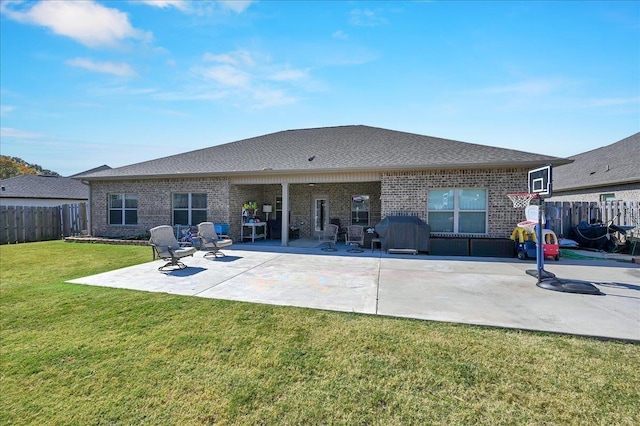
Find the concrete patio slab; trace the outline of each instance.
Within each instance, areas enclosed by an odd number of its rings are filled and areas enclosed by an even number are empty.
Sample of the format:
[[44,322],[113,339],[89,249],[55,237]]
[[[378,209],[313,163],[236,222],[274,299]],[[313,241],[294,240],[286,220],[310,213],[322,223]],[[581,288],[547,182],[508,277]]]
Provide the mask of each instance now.
[[548,262],[544,267],[561,278],[587,281],[595,284],[603,294],[599,296],[564,293],[542,289],[536,286],[536,279],[524,271],[536,268],[534,262],[515,259],[444,257],[421,255],[391,255],[379,252],[347,253],[343,250],[329,254],[315,249],[272,248],[267,251],[244,250],[240,244],[238,249],[226,249],[227,257],[218,259],[204,258],[202,251],[184,260],[188,269],[163,273],[156,269],[165,262],[158,260],[135,266],[69,281],[71,283],[229,300],[429,320],[562,333],[636,341],[640,342],[640,265],[606,260],[576,260],[562,259],[558,262]]

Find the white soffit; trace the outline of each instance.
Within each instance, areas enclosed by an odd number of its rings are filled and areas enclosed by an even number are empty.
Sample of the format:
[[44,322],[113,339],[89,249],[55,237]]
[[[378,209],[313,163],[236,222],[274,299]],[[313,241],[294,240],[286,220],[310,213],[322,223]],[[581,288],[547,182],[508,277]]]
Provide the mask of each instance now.
[[324,173],[318,173],[289,175],[283,174],[267,174],[263,176],[231,176],[229,180],[231,184],[272,184],[289,183],[293,184],[300,183],[333,183],[360,182],[381,181],[381,173],[374,171],[362,171],[360,172]]

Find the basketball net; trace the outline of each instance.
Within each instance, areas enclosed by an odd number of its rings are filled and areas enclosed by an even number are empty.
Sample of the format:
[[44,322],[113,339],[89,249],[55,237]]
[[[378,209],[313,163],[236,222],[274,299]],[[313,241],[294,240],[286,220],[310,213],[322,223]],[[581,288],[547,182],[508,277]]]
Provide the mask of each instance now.
[[506,194],[513,203],[514,208],[523,208],[528,206],[533,198],[539,198],[538,193],[514,193],[510,194]]
[[530,233],[535,233],[535,227],[538,223],[538,206],[533,206],[529,207],[530,201],[534,198],[539,198],[538,193],[513,193],[511,194],[507,194],[511,201],[513,202],[514,208],[525,208],[526,220],[518,223],[517,226],[525,229]]

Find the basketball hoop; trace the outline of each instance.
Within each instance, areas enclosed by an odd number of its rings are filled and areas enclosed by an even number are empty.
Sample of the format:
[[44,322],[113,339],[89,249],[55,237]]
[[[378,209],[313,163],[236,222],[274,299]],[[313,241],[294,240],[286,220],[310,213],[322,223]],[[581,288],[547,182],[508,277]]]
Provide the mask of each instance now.
[[507,195],[513,203],[514,208],[523,208],[528,206],[531,200],[535,198],[539,198],[539,195],[536,193],[512,193]]

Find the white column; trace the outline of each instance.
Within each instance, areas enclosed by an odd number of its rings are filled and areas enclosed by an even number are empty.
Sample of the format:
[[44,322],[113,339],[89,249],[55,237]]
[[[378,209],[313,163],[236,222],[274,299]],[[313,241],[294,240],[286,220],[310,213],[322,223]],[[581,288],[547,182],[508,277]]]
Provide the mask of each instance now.
[[281,241],[281,246],[288,246],[289,234],[289,182],[282,182],[282,218]]

